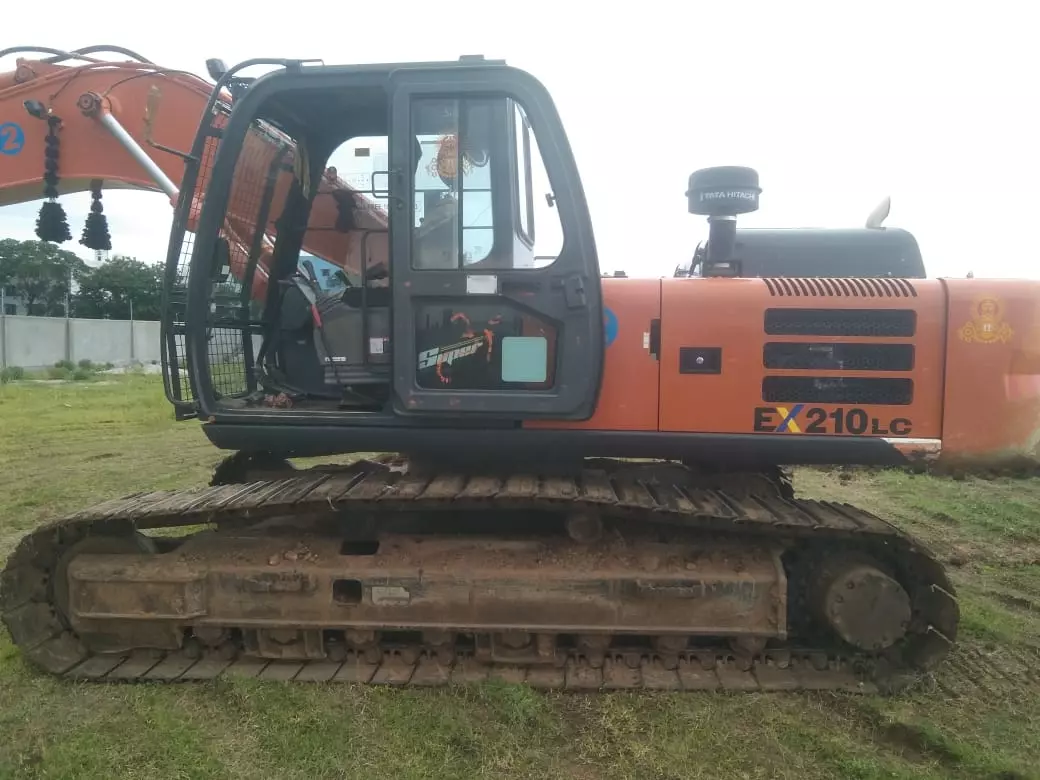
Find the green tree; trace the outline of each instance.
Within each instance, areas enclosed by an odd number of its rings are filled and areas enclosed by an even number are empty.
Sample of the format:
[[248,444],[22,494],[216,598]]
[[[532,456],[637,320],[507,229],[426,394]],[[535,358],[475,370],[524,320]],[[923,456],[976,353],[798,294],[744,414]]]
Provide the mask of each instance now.
[[75,297],[74,311],[78,317],[95,318],[130,319],[132,301],[134,318],[141,320],[157,320],[160,316],[163,268],[161,264],[148,265],[132,257],[116,255],[80,276],[78,280],[79,289]]
[[0,241],[0,285],[14,289],[16,295],[21,298],[29,314],[41,316],[62,316],[65,312],[66,296],[71,294],[71,283],[74,277],[80,277],[88,268],[84,261],[72,252],[58,248],[55,244],[35,240],[21,241],[5,239]]

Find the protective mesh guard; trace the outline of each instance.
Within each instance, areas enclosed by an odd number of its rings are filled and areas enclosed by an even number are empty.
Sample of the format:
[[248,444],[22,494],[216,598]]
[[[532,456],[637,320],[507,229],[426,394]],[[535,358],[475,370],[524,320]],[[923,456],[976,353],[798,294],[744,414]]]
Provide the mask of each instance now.
[[[255,388],[253,368],[267,272],[260,268],[273,246],[275,232],[272,221],[279,215],[272,207],[280,174],[292,159],[292,140],[258,120],[252,127],[237,159],[220,240],[226,241],[226,251],[218,251],[210,272],[206,354],[212,390],[218,398],[239,396]],[[189,165],[176,215],[168,254],[163,329],[164,374],[168,397],[174,404],[190,404],[196,400],[186,374],[186,311],[188,280],[195,239],[194,231],[209,184],[221,134],[231,112],[227,105],[217,102],[207,126],[196,140],[197,165]],[[279,194],[284,202],[285,186]]]

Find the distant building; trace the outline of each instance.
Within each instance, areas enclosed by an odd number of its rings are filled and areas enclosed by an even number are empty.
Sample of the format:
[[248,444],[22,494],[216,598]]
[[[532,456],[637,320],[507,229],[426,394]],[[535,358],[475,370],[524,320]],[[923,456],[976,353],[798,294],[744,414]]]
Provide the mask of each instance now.
[[2,312],[6,315],[24,315],[28,313],[21,296],[17,293],[17,289],[12,286],[8,286],[2,292],[0,299],[2,299]]

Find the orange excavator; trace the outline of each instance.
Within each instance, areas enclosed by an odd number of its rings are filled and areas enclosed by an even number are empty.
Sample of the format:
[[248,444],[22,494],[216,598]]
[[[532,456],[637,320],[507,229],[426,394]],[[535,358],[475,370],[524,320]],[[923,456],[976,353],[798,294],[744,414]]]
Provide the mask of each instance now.
[[[273,679],[431,685],[499,677],[543,688],[596,689],[889,690],[940,663],[956,641],[959,610],[954,589],[935,554],[882,518],[847,504],[799,499],[785,468],[800,464],[899,466],[924,469],[1035,469],[1040,460],[1040,282],[927,278],[912,235],[877,224],[846,231],[738,230],[736,217],[757,209],[761,192],[756,171],[736,166],[699,170],[688,178],[688,211],[709,218],[709,237],[689,268],[661,280],[602,276],[580,178],[552,98],[538,79],[503,62],[468,56],[453,62],[328,66],[293,60],[208,61],[211,83],[118,49],[123,61],[100,60],[93,49],[21,52],[14,73],[0,76],[0,205],[44,197],[37,235],[58,242],[72,238],[58,197],[90,188],[96,203],[80,241],[94,249],[110,245],[99,196],[108,187],[165,191],[174,206],[163,300],[162,345],[166,393],[179,419],[197,419],[214,446],[230,451],[208,486],[132,494],[58,518],[27,534],[6,563],[0,584],[0,611],[17,647],[39,668],[63,677],[104,681],[209,679],[230,673]],[[322,285],[313,257],[342,272],[340,286]],[[302,467],[292,459],[316,457],[339,462]]]

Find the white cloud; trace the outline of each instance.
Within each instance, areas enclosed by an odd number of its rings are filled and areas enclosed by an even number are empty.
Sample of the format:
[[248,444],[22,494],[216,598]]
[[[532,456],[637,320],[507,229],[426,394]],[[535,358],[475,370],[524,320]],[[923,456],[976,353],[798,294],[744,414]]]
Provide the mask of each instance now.
[[[548,86],[563,117],[591,207],[602,266],[639,275],[669,274],[707,233],[703,218],[687,215],[684,194],[688,173],[711,164],[747,164],[759,169],[763,190],[761,211],[742,220],[749,226],[858,226],[885,194],[894,199],[888,225],[904,227],[916,234],[931,275],[1040,276],[1032,228],[1040,203],[1034,183],[1040,179],[1040,116],[1033,106],[1038,59],[1029,5],[991,1],[982,6],[900,2],[688,4],[657,2],[612,6],[535,2],[493,11],[487,2],[442,4],[399,2],[365,11],[344,4],[311,4],[295,18],[257,6],[228,24],[207,24],[209,6],[180,8],[194,26],[170,28],[142,24],[139,3],[107,2],[105,14],[62,12],[46,29],[29,20],[5,24],[5,38],[69,48],[115,40],[164,65],[204,73],[206,57],[220,57],[231,63],[257,56],[320,57],[330,63],[456,59],[460,54],[483,53],[529,70]],[[164,196],[110,191],[104,201],[117,250],[148,260],[164,258],[171,213]],[[0,234],[31,238],[38,203],[0,210]],[[76,241],[87,211],[89,195],[63,198]]]

